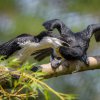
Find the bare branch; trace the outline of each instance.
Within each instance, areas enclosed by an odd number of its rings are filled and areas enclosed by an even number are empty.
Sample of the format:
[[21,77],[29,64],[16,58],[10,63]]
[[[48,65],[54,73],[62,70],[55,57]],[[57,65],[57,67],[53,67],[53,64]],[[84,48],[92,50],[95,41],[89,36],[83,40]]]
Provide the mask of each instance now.
[[55,77],[63,75],[71,74],[75,72],[77,67],[79,67],[79,70],[76,72],[88,71],[89,70],[100,69],[100,56],[95,56],[91,57],[88,57],[89,62],[89,66],[87,66],[82,62],[78,61],[74,61],[68,62],[68,65],[70,66],[65,67],[67,66],[63,66],[63,65],[58,68],[54,70],[52,68],[50,63],[41,65],[41,71],[46,73],[46,76],[45,74],[44,78],[48,78]]

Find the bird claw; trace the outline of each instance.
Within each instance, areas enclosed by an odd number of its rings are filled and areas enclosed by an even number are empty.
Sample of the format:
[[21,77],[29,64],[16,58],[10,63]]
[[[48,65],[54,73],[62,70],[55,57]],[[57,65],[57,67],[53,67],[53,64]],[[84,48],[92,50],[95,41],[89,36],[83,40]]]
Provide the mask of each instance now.
[[51,66],[53,69],[57,69],[60,65],[61,64],[61,60],[58,60],[56,59],[51,62]]
[[90,66],[89,65],[89,60],[87,58],[86,63],[86,67]]

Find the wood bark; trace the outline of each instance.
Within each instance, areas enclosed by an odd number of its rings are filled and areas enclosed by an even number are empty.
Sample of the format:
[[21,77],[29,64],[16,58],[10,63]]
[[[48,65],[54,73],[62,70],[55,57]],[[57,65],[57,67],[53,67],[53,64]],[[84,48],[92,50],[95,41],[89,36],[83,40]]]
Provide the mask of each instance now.
[[[69,66],[65,66],[61,65],[60,67],[56,69],[52,69],[52,68],[50,63],[41,65],[41,71],[47,73],[44,75],[44,79],[45,78],[57,77],[58,76],[71,74],[79,72],[91,70],[100,69],[100,56],[94,56],[92,57],[88,57],[89,65],[90,66],[86,66],[83,62],[79,61],[69,61],[71,62],[66,61],[65,63],[68,63]],[[78,66],[78,71],[77,69]]]

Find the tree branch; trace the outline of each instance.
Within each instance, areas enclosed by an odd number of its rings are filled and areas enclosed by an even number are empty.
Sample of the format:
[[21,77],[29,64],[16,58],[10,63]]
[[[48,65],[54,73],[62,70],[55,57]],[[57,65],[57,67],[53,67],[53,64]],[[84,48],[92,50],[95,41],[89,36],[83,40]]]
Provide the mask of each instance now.
[[[46,79],[49,78],[55,77],[63,75],[67,75],[70,74],[75,73],[75,71],[78,72],[87,71],[89,70],[100,69],[100,56],[94,56],[92,57],[88,57],[89,62],[89,66],[86,66],[83,62],[77,61],[68,61],[64,62],[66,63],[70,66],[65,67],[67,66],[62,65],[58,68],[54,70],[54,68],[53,70],[50,63],[41,65],[40,67],[33,67],[33,71],[35,68],[35,72],[37,68],[40,72],[43,72],[47,74],[41,74],[42,77]],[[8,82],[9,84],[8,80],[13,78],[15,79],[19,79],[19,78],[21,75],[21,73],[15,69],[16,70],[12,69],[9,69],[8,71],[7,67],[4,67],[0,66],[0,85],[3,85],[5,88],[5,86],[7,87],[9,86]],[[76,71],[77,67],[79,67],[77,71]]]
[[[65,67],[67,66],[63,66],[63,65],[56,69],[55,70],[53,69],[52,68],[50,63],[41,65],[41,71],[47,73],[44,75],[44,79],[45,78],[57,77],[58,76],[71,74],[75,72],[79,72],[91,70],[98,69],[100,69],[100,56],[94,56],[92,57],[88,57],[89,62],[89,66],[87,66],[82,62],[78,61],[74,61],[68,62],[67,61],[64,63],[68,63],[69,66]],[[80,69],[76,71],[77,67],[80,67],[77,69]]]

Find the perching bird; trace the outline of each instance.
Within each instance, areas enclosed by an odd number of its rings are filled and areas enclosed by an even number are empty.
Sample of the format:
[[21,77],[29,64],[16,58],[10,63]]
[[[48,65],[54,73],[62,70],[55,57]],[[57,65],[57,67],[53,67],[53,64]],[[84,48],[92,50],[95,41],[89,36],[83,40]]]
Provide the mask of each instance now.
[[[42,25],[49,31],[53,31],[53,29],[57,28],[61,36],[60,39],[64,41],[70,45],[69,47],[67,46],[61,46],[59,47],[59,51],[57,52],[59,52],[61,56],[60,57],[70,61],[71,60],[78,60],[82,61],[87,65],[89,65],[87,57],[87,48],[88,50],[90,40],[93,34],[95,34],[95,37],[96,41],[100,41],[100,24],[93,24],[88,26],[87,28],[80,32],[73,33],[63,22],[58,19],[54,19],[54,20],[47,21]],[[46,49],[44,49],[36,52],[35,54],[34,52],[35,58],[35,59],[39,60],[37,61],[41,60],[52,53],[52,49],[50,48]],[[58,63],[58,67],[59,65],[59,60],[58,58],[58,62],[55,63]],[[99,38],[98,36],[99,34]],[[44,52],[46,53],[43,53]]]
[[33,36],[28,34],[22,34],[7,42],[0,45],[0,55],[3,55],[5,58],[6,59],[12,56],[18,60],[19,62],[20,60],[20,64],[23,64],[28,58],[31,54],[38,50],[47,48],[51,48],[56,49],[60,46],[62,45],[63,41],[60,40],[49,35],[51,33],[44,31],[42,32],[38,35],[37,36]]

